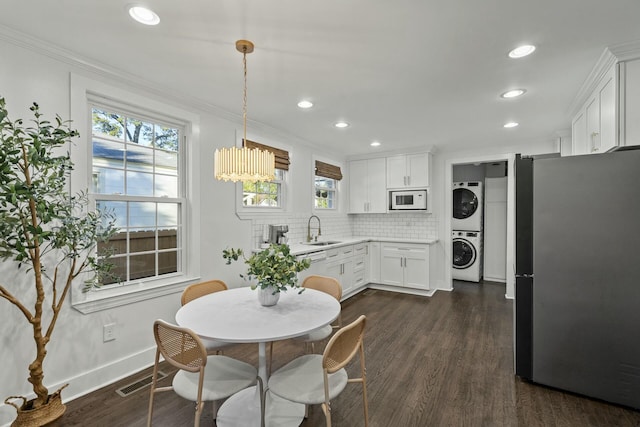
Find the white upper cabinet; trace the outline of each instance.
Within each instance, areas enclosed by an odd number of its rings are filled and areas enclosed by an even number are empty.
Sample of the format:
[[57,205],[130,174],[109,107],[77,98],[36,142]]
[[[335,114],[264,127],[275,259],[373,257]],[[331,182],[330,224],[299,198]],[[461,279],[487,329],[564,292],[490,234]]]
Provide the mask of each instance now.
[[634,60],[626,61],[620,63],[620,75],[621,95],[622,99],[620,117],[620,137],[621,145],[640,145],[640,58]]
[[593,154],[605,152],[618,145],[617,120],[618,66],[614,63],[604,74],[591,94],[575,116],[572,122],[572,137],[573,145],[572,154]]
[[349,213],[386,213],[385,161],[384,157],[375,159],[355,160],[349,162]]
[[430,165],[430,153],[417,153],[413,154],[409,154],[387,157],[386,162],[387,171],[386,182],[386,187],[391,189],[412,188],[424,188],[430,185],[429,173]]

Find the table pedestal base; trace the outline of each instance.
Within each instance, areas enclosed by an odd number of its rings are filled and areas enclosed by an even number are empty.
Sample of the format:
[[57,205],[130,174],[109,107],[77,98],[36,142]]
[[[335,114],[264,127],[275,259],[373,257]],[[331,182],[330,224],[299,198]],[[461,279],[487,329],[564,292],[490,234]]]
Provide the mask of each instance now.
[[[260,409],[259,392],[256,386],[241,391],[228,398],[220,407],[218,411],[216,422],[219,427],[260,427]],[[265,427],[296,427],[300,425],[304,417],[305,408],[304,405],[292,402],[278,397],[267,391],[266,396],[266,400]]]

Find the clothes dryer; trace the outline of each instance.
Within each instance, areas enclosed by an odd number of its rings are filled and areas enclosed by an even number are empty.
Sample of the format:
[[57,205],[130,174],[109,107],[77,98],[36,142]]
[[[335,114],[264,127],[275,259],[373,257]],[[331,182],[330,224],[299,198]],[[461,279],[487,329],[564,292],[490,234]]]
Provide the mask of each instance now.
[[452,230],[482,231],[483,197],[483,184],[479,181],[471,181],[469,182],[457,182],[453,183],[453,207]]
[[456,280],[462,280],[474,282],[480,282],[482,275],[482,237],[481,232],[473,231],[452,231],[452,241],[453,245],[452,252],[453,263],[452,278]]

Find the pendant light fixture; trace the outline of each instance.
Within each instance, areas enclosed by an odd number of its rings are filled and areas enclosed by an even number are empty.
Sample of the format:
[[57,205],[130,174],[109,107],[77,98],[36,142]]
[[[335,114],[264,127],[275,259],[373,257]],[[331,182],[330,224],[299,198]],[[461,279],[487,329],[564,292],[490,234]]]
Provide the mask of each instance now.
[[246,148],[247,112],[247,70],[246,55],[254,51],[254,45],[251,41],[245,40],[238,40],[236,43],[236,49],[243,54],[244,83],[243,100],[243,148],[236,147],[216,149],[214,157],[214,164],[215,178],[219,180],[236,182],[241,181],[255,182],[260,181],[271,181],[275,179],[275,157],[272,152],[258,149],[258,148]]

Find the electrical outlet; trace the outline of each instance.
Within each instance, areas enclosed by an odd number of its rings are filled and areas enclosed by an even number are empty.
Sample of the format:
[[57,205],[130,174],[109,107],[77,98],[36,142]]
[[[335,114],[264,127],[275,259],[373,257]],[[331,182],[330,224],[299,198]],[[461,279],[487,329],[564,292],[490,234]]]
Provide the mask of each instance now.
[[103,342],[106,342],[111,341],[116,339],[115,332],[115,328],[116,324],[114,323],[109,323],[111,324],[107,324],[103,325]]

